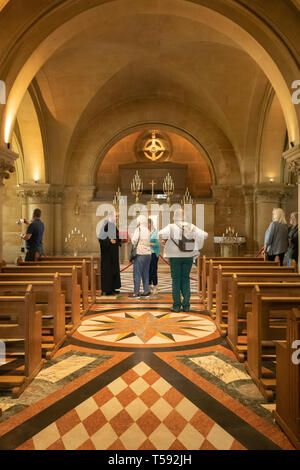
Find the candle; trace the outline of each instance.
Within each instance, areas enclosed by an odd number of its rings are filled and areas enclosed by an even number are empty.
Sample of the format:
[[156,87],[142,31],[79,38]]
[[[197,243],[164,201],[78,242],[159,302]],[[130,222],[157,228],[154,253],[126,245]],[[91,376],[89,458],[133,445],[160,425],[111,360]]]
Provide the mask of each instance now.
[[67,236],[65,239],[65,242],[67,242]]

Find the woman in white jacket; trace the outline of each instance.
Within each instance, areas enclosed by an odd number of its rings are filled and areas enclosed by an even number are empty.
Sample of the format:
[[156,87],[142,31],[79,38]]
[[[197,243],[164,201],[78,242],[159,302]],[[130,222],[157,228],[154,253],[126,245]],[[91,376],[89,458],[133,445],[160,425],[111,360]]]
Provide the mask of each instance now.
[[[164,257],[169,259],[172,281],[172,287],[173,307],[170,311],[179,312],[181,308],[186,312],[190,311],[190,274],[193,262],[199,255],[199,250],[203,247],[204,241],[209,235],[199,228],[192,224],[182,220],[182,212],[180,209],[175,211],[174,216],[174,224],[169,224],[159,232],[159,237],[161,237],[164,248]],[[185,251],[182,251],[183,247],[181,243],[186,238]]]
[[[131,239],[132,244],[137,247],[136,252],[137,254],[134,260],[133,267],[134,293],[129,295],[129,297],[134,297],[139,298],[140,296],[145,297],[150,296],[149,278],[149,272],[151,257],[150,238],[151,234],[148,228],[148,221],[146,217],[141,215],[137,219],[137,226]],[[142,279],[144,292],[140,294],[140,285]]]

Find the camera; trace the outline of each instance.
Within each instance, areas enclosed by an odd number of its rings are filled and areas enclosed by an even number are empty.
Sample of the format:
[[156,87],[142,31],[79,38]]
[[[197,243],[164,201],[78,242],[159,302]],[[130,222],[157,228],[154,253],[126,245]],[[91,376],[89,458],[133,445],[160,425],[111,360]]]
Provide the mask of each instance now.
[[24,223],[24,219],[20,219],[15,223],[20,224]]

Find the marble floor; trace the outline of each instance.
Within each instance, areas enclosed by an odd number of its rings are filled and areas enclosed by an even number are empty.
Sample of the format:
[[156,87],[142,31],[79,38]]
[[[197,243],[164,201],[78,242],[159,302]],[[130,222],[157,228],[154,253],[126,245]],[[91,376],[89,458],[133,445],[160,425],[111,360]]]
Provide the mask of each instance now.
[[237,362],[225,339],[221,337],[196,295],[192,296],[191,312],[175,314],[170,313],[171,296],[163,292],[146,301],[131,301],[124,292],[116,298],[98,298],[96,303],[83,320],[82,325],[65,343],[51,360],[46,362],[42,370],[18,399],[13,399],[10,394],[0,395],[0,407],[3,411],[0,420],[0,449],[33,450],[262,450],[293,450],[293,446],[273,420],[272,411],[275,405],[266,403],[247,373],[244,365]]

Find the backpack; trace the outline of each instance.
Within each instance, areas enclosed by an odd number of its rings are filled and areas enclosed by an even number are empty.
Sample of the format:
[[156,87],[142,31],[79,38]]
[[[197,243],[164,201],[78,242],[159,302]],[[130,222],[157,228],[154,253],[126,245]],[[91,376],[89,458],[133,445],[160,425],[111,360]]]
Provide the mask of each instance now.
[[172,236],[170,237],[174,244],[178,247],[181,252],[194,252],[195,250],[195,239],[187,238],[185,237],[182,228],[181,231],[181,236],[177,243]]

